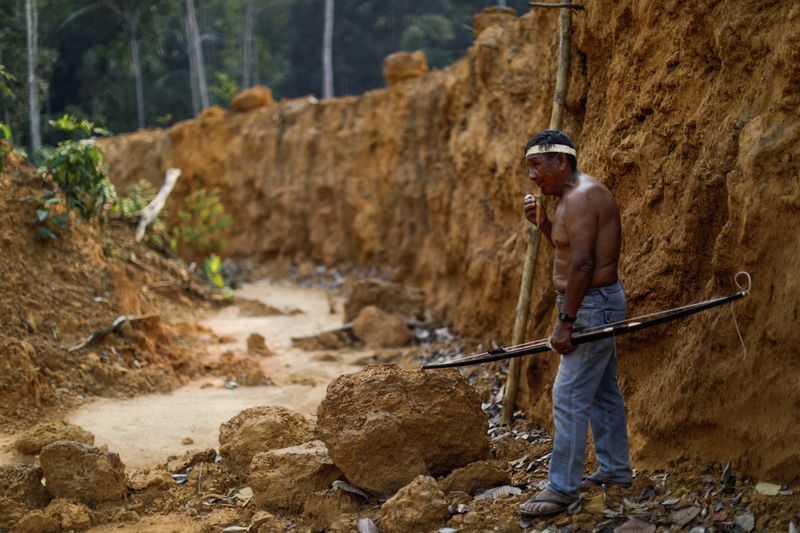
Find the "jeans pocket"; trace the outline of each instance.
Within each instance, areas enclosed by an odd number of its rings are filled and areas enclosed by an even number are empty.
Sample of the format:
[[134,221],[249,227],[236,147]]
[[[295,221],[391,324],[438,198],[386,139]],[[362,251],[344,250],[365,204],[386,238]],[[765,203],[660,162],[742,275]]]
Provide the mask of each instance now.
[[605,324],[609,324],[625,320],[626,310],[604,310],[604,318]]

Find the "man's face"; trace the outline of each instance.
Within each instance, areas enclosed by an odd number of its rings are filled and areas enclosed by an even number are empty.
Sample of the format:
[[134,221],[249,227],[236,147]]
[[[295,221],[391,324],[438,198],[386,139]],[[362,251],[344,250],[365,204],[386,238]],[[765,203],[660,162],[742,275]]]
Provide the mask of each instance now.
[[563,170],[559,153],[554,157],[547,154],[535,154],[525,158],[529,168],[529,177],[533,183],[539,187],[544,195],[559,195],[563,185]]

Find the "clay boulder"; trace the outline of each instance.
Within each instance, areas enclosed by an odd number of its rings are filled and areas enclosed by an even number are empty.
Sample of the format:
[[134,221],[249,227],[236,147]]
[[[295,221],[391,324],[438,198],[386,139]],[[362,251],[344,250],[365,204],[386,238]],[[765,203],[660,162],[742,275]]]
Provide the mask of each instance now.
[[353,333],[364,342],[367,347],[371,348],[407,346],[415,337],[406,325],[406,321],[402,315],[388,313],[374,306],[368,306],[363,308],[353,323]]
[[345,321],[352,322],[366,306],[374,306],[389,313],[398,314],[405,317],[414,316],[422,316],[424,312],[424,293],[418,288],[408,288],[398,283],[390,282],[375,278],[369,278],[355,282],[351,294],[344,307]]
[[404,81],[421,77],[425,75],[428,71],[428,65],[424,52],[418,50],[414,52],[395,52],[385,57],[383,64],[383,76],[387,86],[391,86]]
[[250,88],[246,89],[236,94],[231,101],[231,107],[233,111],[240,112],[244,112],[264,107],[270,106],[273,102],[272,91],[268,87],[260,86]]
[[472,22],[473,32],[476,37],[487,28],[493,26],[505,26],[514,23],[517,19],[516,11],[512,8],[495,6],[491,6],[472,16]]
[[94,435],[79,426],[62,421],[60,422],[39,424],[24,434],[14,442],[14,448],[19,452],[25,454],[39,454],[44,447],[59,440],[67,440],[81,443],[89,445],[94,445],[95,439]]
[[426,476],[418,476],[409,484],[401,489],[381,507],[379,518],[379,523],[383,532],[388,533],[402,533],[412,531],[426,531],[435,530],[444,524],[448,511],[448,504],[444,495],[433,478]]
[[298,445],[313,439],[314,423],[301,414],[281,407],[261,406],[244,410],[220,426],[220,453],[233,470],[241,474],[245,473],[255,455],[259,453]]
[[314,493],[329,488],[333,482],[340,477],[341,473],[332,462],[323,443],[319,441],[312,441],[301,445],[260,453],[253,458],[250,468],[249,484],[254,492],[254,501],[257,507],[270,511],[284,511],[297,512],[302,510],[305,500]]
[[47,489],[55,497],[70,499],[90,504],[96,504],[108,501],[115,501],[124,498],[127,492],[127,484],[124,465],[116,453],[103,451],[91,446],[71,441],[58,441],[43,448],[40,457],[40,464],[46,480]]
[[477,393],[456,370],[434,371],[402,370],[393,365],[366,367],[356,373],[341,376],[329,385],[326,397],[318,408],[318,432],[334,462],[352,484],[380,495],[391,495],[419,475],[444,475],[471,462],[487,458],[489,452],[488,421]]

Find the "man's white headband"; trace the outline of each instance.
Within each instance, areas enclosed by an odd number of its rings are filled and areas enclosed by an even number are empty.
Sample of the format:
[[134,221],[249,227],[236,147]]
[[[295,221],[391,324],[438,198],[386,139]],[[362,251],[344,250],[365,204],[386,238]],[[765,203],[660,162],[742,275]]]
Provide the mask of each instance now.
[[529,148],[526,153],[526,158],[536,154],[551,153],[563,153],[575,156],[577,155],[575,149],[566,145],[556,144],[550,145],[534,145]]

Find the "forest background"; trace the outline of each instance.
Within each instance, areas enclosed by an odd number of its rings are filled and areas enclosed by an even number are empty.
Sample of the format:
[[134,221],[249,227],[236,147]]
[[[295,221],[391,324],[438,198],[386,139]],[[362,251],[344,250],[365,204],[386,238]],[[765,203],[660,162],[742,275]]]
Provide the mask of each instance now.
[[[471,15],[494,3],[486,0],[405,0],[398,2],[371,0],[320,0],[0,0],[0,120],[8,126],[15,145],[37,148],[32,125],[38,125],[43,145],[54,145],[64,134],[47,123],[65,113],[84,117],[116,134],[145,127],[163,127],[194,116],[206,105],[226,105],[237,91],[256,84],[270,86],[276,99],[323,94],[323,39],[327,5],[333,4],[333,95],[359,94],[383,85],[382,68],[384,56],[396,51],[424,50],[431,68],[442,68],[461,57],[472,41]],[[499,4],[525,12],[527,0],[506,0]],[[30,86],[34,88],[36,104],[31,105]],[[33,56],[32,75],[27,61]]]

